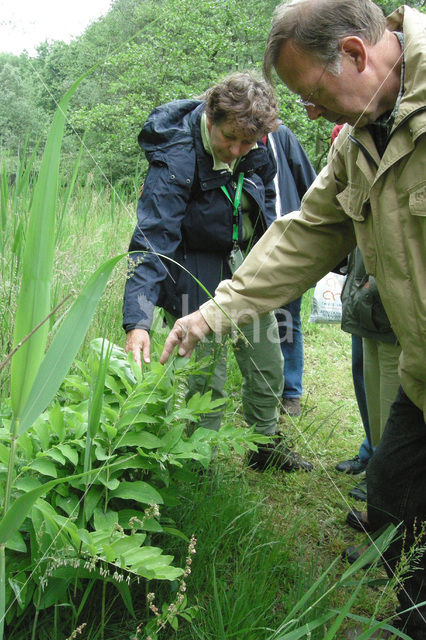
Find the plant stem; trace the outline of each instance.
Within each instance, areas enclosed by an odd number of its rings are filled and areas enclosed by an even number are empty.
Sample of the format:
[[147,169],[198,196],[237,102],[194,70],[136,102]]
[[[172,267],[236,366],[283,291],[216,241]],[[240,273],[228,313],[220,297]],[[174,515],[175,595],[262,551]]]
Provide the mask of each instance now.
[[41,585],[39,585],[38,590],[38,597],[36,606],[36,610],[32,629],[31,640],[36,640],[36,632],[39,614],[40,608],[39,610],[41,598]]
[[101,613],[101,640],[104,640],[104,636],[105,616],[105,611],[106,591],[106,581],[103,582],[102,591],[102,599],[101,608],[102,606]]
[[[10,434],[11,440],[7,477],[3,510],[3,516],[5,515],[9,507],[10,497],[13,478],[16,436],[19,421],[13,415]],[[0,546],[0,640],[3,640],[4,634],[4,625],[6,610],[6,566],[5,543]]]
[[16,435],[18,428],[19,420],[14,417],[12,419],[10,434],[10,448],[8,468],[7,479],[6,483],[4,504],[3,511],[3,517],[7,511],[9,507],[10,498],[11,490],[13,479],[14,463],[15,451],[16,439]]
[[0,546],[0,640],[3,640],[4,634],[4,625],[6,610],[5,592],[6,566],[5,547],[5,543]]

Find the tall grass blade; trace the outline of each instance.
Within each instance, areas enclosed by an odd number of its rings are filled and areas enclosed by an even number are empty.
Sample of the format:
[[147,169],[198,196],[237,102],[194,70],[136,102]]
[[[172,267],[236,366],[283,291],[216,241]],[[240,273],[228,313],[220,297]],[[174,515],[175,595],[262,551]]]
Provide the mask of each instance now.
[[102,346],[97,374],[93,390],[90,399],[88,417],[88,435],[92,440],[96,435],[98,430],[103,403],[103,396],[107,371],[112,353],[113,343],[107,343],[105,346],[105,341],[103,341]]
[[56,236],[56,241],[57,243],[61,235],[64,220],[68,206],[70,200],[74,192],[81,160],[84,148],[84,139],[83,139],[76,162],[75,163],[72,176],[67,190],[65,196],[60,215],[58,220],[58,224]]
[[28,429],[42,412],[53,398],[69,369],[86,333],[98,302],[104,290],[113,269],[119,260],[127,254],[122,254],[104,263],[90,278],[68,312],[63,322],[56,333],[48,350],[39,368],[27,401],[22,411],[18,434],[20,435]]
[[[35,185],[24,252],[22,280],[18,299],[14,331],[14,347],[50,312],[50,294],[55,248],[55,218],[61,145],[64,131],[66,112],[72,96],[80,81],[79,79],[65,95],[56,112],[49,132],[38,178]],[[15,355],[12,361],[11,376],[11,398],[14,415],[18,418],[30,392],[45,350],[49,326],[43,325]]]
[[7,173],[6,169],[6,165],[4,162],[1,167],[0,186],[0,224],[1,236],[0,249],[3,253],[3,248],[5,244],[5,236],[7,220],[8,208],[8,201],[9,189]]

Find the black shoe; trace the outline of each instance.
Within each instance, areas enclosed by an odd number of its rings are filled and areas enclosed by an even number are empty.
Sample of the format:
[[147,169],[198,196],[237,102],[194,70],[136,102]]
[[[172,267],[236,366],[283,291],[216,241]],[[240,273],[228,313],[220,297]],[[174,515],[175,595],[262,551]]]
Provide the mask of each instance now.
[[336,470],[343,473],[348,474],[356,475],[361,473],[366,470],[367,463],[360,460],[359,456],[357,454],[354,458],[344,461],[338,463],[335,467]]
[[248,464],[253,470],[263,471],[269,469],[274,469],[289,472],[301,470],[308,472],[312,471],[313,465],[305,460],[291,448],[285,445],[282,441],[279,440],[274,442],[258,446],[258,452],[250,452]]
[[353,528],[359,531],[367,532],[372,530],[368,522],[364,522],[362,518],[362,512],[358,510],[351,510],[347,515],[346,519],[346,523]]
[[351,490],[348,493],[349,496],[359,501],[366,502],[367,500],[367,483],[366,479],[364,479]]
[[[354,564],[361,556],[363,551],[361,551],[359,546],[348,546],[341,554],[342,559],[347,561],[350,564]],[[371,565],[371,563],[369,563],[363,566],[368,569]]]
[[[354,564],[369,548],[368,544],[364,546],[349,546],[343,551],[341,555],[342,559],[347,561],[350,564]],[[367,569],[373,566],[374,562],[368,562],[362,566],[362,569]],[[382,555],[375,560],[376,565],[382,565],[383,563]]]

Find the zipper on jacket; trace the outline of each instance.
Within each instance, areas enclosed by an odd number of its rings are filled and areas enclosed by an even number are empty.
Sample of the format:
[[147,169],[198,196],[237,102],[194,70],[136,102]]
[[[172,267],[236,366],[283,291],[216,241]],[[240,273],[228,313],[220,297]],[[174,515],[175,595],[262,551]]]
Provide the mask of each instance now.
[[373,157],[363,144],[351,135],[349,133],[349,139],[358,146],[367,158],[373,162],[373,163],[376,167],[378,170],[378,165],[374,158]]

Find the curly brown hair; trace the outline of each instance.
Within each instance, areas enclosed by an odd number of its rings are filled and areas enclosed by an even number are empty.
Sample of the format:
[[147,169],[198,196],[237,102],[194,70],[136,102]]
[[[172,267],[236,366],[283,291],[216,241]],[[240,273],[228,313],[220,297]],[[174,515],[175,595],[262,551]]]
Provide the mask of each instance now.
[[211,124],[217,124],[225,120],[232,120],[235,130],[243,131],[248,137],[259,138],[268,133],[277,129],[278,123],[278,104],[273,89],[269,83],[249,72],[237,72],[228,76],[205,92],[202,97],[206,103],[206,114]]

